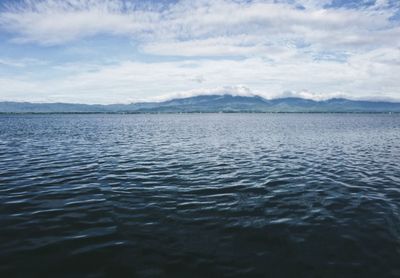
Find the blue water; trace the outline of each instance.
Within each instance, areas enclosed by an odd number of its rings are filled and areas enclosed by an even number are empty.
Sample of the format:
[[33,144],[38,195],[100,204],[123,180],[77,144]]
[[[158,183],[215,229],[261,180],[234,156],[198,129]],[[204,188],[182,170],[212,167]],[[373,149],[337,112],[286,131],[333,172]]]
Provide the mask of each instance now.
[[161,115],[0,115],[0,277],[349,277],[400,277],[400,115],[358,114],[199,114]]

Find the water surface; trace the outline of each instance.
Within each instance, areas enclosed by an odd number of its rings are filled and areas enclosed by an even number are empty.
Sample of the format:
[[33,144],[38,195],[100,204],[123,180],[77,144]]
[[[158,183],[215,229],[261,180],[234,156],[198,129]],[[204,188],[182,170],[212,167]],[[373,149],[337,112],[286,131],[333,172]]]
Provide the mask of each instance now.
[[400,277],[400,115],[352,114],[184,114],[180,115],[0,115],[0,277],[315,277]]

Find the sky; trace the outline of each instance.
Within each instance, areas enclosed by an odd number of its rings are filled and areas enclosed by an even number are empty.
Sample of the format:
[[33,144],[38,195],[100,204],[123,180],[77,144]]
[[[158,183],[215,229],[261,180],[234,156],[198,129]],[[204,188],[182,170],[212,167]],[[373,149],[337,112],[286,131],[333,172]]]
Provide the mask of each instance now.
[[263,1],[239,0],[197,0],[185,1],[149,0],[145,1],[109,0],[0,0],[0,101],[56,102],[109,104],[159,100],[203,94],[260,95],[267,98],[294,96],[320,100],[336,97],[345,97],[353,99],[381,99],[400,100],[400,0],[267,0]]

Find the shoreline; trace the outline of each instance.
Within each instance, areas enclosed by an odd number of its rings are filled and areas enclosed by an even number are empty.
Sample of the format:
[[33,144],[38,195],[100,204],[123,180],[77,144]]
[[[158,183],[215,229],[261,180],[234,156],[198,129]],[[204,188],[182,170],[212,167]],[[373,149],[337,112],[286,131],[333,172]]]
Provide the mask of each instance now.
[[109,115],[144,115],[173,114],[177,115],[182,114],[400,114],[400,112],[391,112],[357,111],[332,111],[327,112],[319,111],[282,111],[273,112],[269,111],[265,112],[259,111],[252,112],[246,111],[220,111],[204,112],[195,111],[191,112],[0,112],[0,115],[102,115],[100,114]]

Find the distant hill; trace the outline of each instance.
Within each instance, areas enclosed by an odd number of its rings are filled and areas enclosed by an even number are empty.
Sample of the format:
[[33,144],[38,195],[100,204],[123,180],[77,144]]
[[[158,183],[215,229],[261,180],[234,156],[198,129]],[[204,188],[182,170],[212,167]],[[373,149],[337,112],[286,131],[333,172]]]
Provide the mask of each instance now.
[[147,102],[127,104],[95,105],[79,104],[57,103],[39,103],[17,102],[0,102],[0,113],[152,113],[211,112],[357,112],[362,113],[383,112],[400,112],[400,103],[396,102],[351,100],[342,98],[337,98],[321,101],[292,97],[272,99],[265,99],[259,96],[235,96],[226,94],[224,95],[202,95],[191,97],[174,99],[162,102]]

